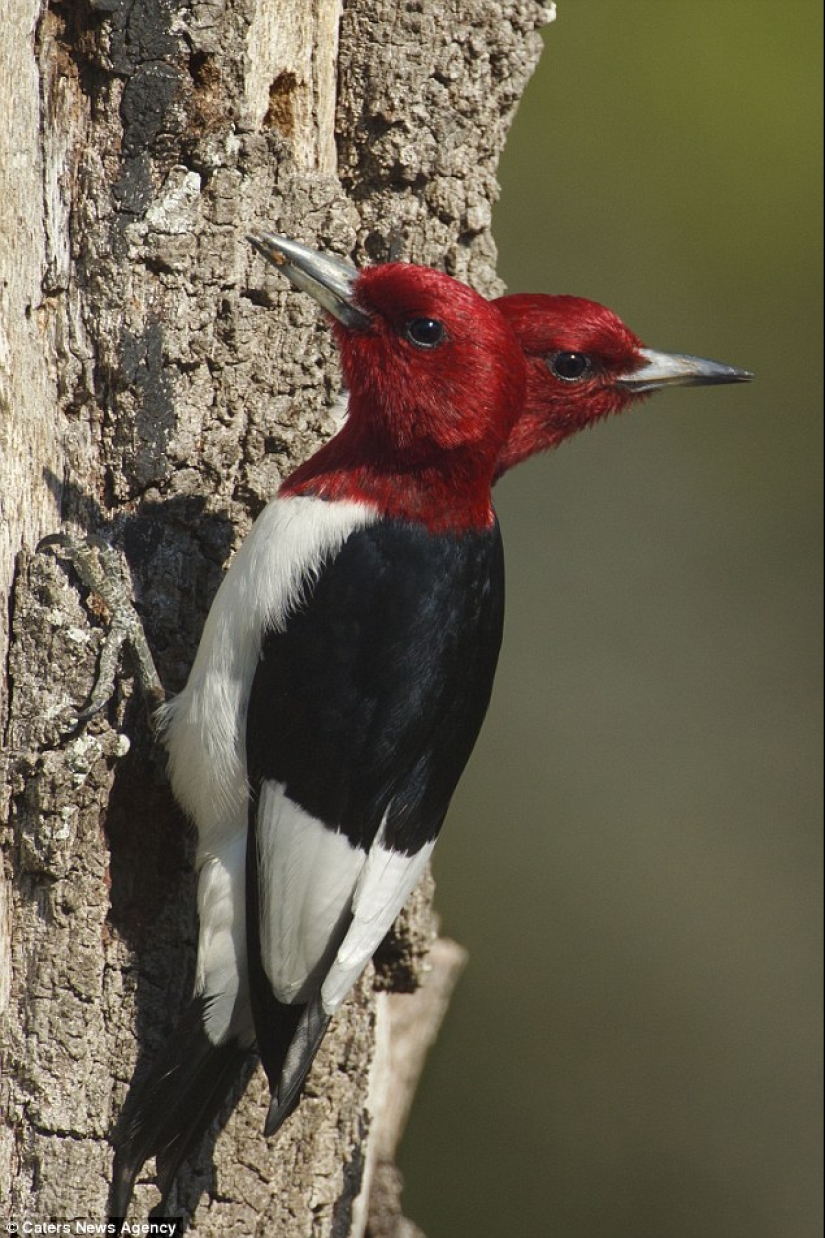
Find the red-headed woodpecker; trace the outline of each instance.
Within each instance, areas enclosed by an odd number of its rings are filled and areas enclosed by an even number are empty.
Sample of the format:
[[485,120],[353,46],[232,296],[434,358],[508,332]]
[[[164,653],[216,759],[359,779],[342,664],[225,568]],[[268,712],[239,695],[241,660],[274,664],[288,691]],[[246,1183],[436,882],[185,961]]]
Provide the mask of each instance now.
[[661,385],[742,381],[751,376],[718,363],[647,350],[610,310],[573,297],[509,296],[490,305],[458,283],[421,267],[392,265],[359,272],[345,261],[260,232],[256,246],[333,315],[349,397],[349,415],[340,433],[287,479],[238,552],[211,609],[188,685],[162,712],[173,790],[199,829],[199,936],[195,997],[144,1084],[130,1094],[117,1135],[112,1214],[124,1216],[136,1176],[147,1157],[158,1155],[158,1183],[165,1194],[184,1155],[213,1118],[256,1041],[270,1082],[272,1100],[265,1130],[273,1133],[293,1107],[329,1020],[382,940],[425,865],[487,709],[502,631],[501,545],[490,501],[491,478]]
[[515,336],[500,312],[467,287],[426,267],[395,264],[357,271],[291,242],[259,232],[253,243],[332,313],[349,395],[349,415],[342,430],[286,480],[235,556],[213,603],[186,688],[161,713],[172,788],[198,829],[200,931],[194,997],[172,1042],[128,1102],[117,1134],[112,1215],[124,1216],[136,1174],[150,1154],[158,1157],[158,1183],[165,1192],[187,1147],[210,1121],[253,1043],[257,1044],[273,1095],[264,1131],[273,1133],[292,1109],[330,1018],[357,980],[423,872],[458,781],[474,745],[490,699],[503,624],[503,559],[490,488],[496,461],[524,401],[527,367]]

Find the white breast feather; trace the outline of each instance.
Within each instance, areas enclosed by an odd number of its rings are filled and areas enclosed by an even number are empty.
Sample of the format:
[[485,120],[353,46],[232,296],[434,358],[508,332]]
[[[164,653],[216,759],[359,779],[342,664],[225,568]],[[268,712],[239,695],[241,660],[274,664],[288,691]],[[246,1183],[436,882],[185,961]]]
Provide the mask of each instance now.
[[209,999],[204,1023],[207,1034],[215,1045],[223,1043],[229,1033],[251,1044],[255,1039],[249,1002],[245,915],[245,873],[246,831],[242,830],[221,840],[220,852],[207,858],[201,867],[198,889],[198,904],[200,927],[194,994]]

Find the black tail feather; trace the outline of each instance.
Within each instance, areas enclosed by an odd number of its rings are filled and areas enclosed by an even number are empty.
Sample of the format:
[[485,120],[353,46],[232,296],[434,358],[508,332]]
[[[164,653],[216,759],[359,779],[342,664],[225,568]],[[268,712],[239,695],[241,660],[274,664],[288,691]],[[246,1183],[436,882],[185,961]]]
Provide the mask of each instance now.
[[113,1137],[115,1151],[110,1209],[111,1220],[126,1217],[137,1176],[146,1160],[153,1156],[157,1157],[158,1185],[165,1197],[184,1158],[218,1113],[252,1054],[252,1049],[235,1039],[217,1046],[210,1041],[204,1029],[204,998],[194,998],[187,1008],[180,1024],[153,1064],[147,1077],[132,1086]]
[[330,1016],[324,1012],[320,997],[316,996],[309,1004],[300,1008],[301,1015],[284,1059],[276,1086],[271,1078],[272,1098],[267,1117],[264,1132],[267,1137],[274,1134],[296,1105],[301,1089],[330,1022]]

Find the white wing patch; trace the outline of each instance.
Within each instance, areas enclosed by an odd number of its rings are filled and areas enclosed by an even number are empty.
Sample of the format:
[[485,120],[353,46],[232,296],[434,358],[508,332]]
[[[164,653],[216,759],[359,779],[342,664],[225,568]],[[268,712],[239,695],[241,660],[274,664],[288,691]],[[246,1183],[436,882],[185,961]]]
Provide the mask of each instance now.
[[433,840],[411,856],[390,850],[382,844],[383,828],[377,836],[359,876],[354,894],[352,922],[339,948],[322,986],[321,995],[325,1013],[332,1014],[341,1004],[397,917],[407,898],[423,873],[435,844]]
[[324,1012],[331,1015],[342,1003],[394,921],[423,872],[434,847],[432,841],[411,857],[384,847],[382,828],[367,855],[289,799],[281,783],[266,781],[262,787],[257,822],[261,958],[276,997],[287,1003],[307,1001],[320,989]]
[[288,798],[281,783],[266,780],[262,785],[256,824],[257,833],[260,937],[261,959],[277,999],[286,1003],[308,1000],[316,990],[346,925],[360,873],[368,861],[364,851],[351,845],[344,835],[331,830]]

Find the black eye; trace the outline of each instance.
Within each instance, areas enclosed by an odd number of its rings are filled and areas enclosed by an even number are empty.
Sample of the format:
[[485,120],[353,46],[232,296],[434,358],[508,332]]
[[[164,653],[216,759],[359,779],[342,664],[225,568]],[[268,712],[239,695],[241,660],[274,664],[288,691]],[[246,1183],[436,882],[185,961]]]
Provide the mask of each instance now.
[[560,352],[547,358],[547,363],[552,372],[563,381],[576,381],[586,376],[591,371],[591,362],[585,354],[574,352]]
[[430,349],[438,347],[446,337],[445,328],[440,321],[430,318],[415,318],[406,324],[404,332],[407,339],[416,346],[420,348]]

